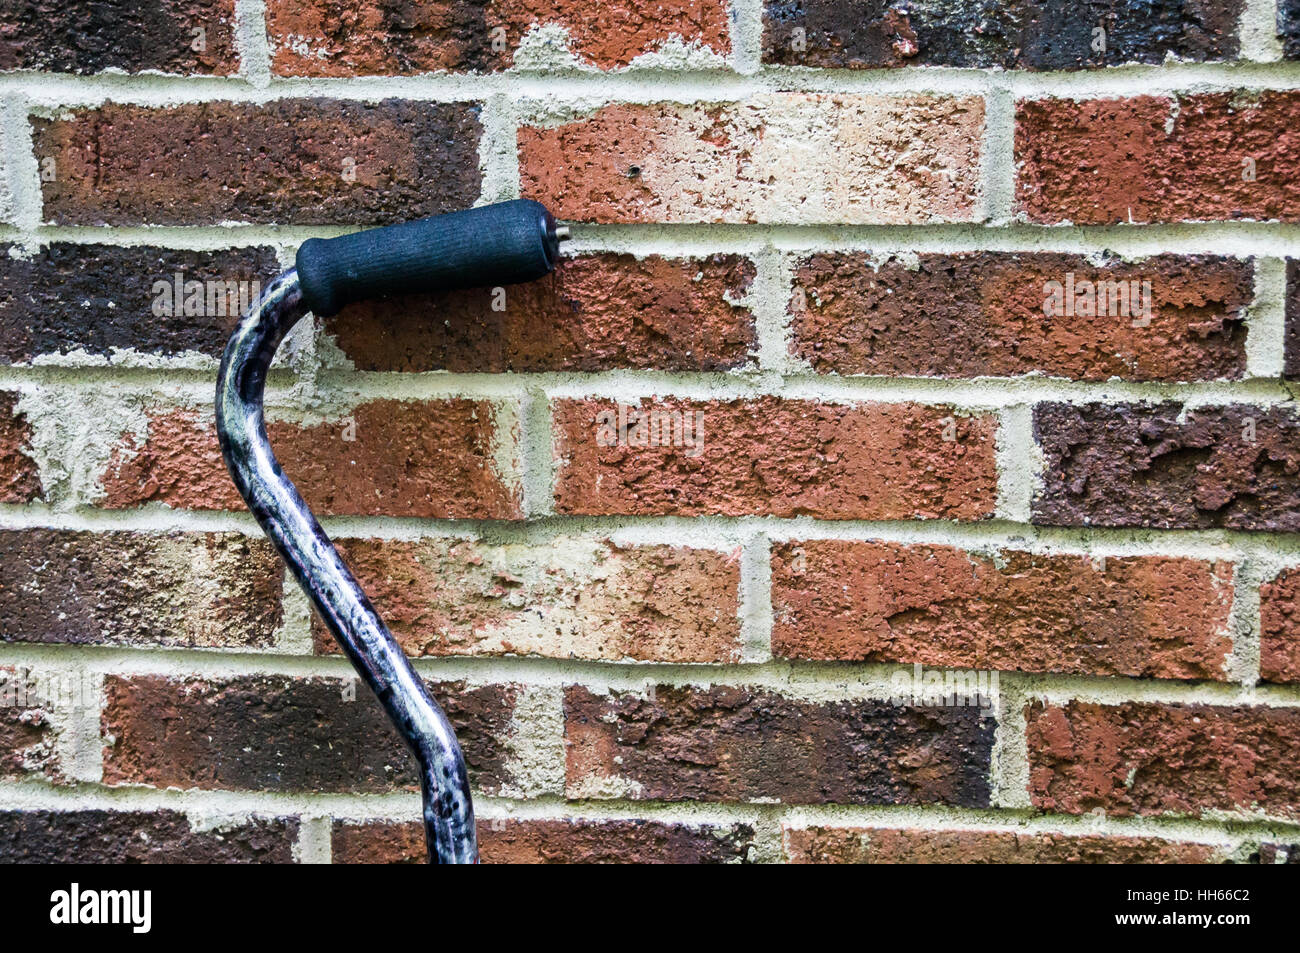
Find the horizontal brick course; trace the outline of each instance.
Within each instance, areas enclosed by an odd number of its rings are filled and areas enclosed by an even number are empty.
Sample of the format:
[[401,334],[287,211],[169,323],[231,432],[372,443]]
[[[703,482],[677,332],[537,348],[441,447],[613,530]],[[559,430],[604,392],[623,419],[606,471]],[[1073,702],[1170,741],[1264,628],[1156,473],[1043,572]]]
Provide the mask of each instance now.
[[100,107],[60,111],[56,118],[33,118],[35,152],[39,161],[54,160],[54,178],[42,183],[45,220],[64,225],[193,225],[231,222],[361,225],[385,224],[450,211],[474,204],[480,192],[478,108],[472,104],[415,102],[392,99],[371,103],[318,99],[281,99],[261,105],[213,102],[158,108],[108,103]]
[[740,304],[754,280],[754,263],[734,254],[703,258],[636,257],[624,254],[587,254],[561,260],[553,275],[525,285],[452,291],[351,305],[324,323],[325,331],[357,369],[368,371],[426,371],[487,372],[598,371],[624,368],[716,372],[748,364],[757,345],[753,313]]
[[778,545],[772,556],[773,653],[781,657],[823,660],[916,663],[932,666],[1112,676],[1226,680],[1225,665],[1232,647],[1229,619],[1233,598],[1233,565],[1164,557],[1108,557],[1104,559],[1000,550],[992,554],[968,553],[951,547],[810,540]]
[[[735,662],[742,646],[738,615],[739,553],[666,546],[623,547],[602,541],[560,540],[534,544],[489,545],[466,541],[341,540],[338,547],[408,655],[469,655],[533,654],[559,658],[677,662]],[[317,620],[315,628],[317,651],[339,652],[334,639]]]
[[779,801],[785,803],[931,804],[986,806],[993,723],[975,708],[897,707],[886,701],[801,701],[759,689],[739,687],[683,688],[659,685],[651,693],[623,692],[597,694],[582,686],[568,687],[565,698],[566,793],[570,798],[605,797],[675,801]]
[[954,377],[1010,376],[1038,373],[1081,380],[1191,381],[1241,377],[1245,369],[1246,311],[1254,296],[1251,261],[1211,256],[1159,256],[1133,261],[1051,253],[922,254],[876,262],[867,254],[827,252],[797,261],[790,307],[793,353],[821,372],[891,376]]
[[521,127],[519,134],[519,158],[523,195],[546,202],[559,218],[606,223],[654,222],[916,224],[938,221],[973,221],[977,217],[984,108],[980,99],[920,95],[892,96],[780,93],[757,95],[740,103],[608,105],[585,117],[554,126]]
[[[990,415],[961,416],[948,408],[908,404],[832,404],[764,397],[723,401],[655,397],[627,407],[604,399],[562,400],[554,402],[557,462],[556,509],[565,514],[813,516],[826,519],[980,519],[992,514],[996,500],[994,457],[995,419]],[[681,439],[663,421],[680,423]],[[635,446],[644,434],[649,446]]]

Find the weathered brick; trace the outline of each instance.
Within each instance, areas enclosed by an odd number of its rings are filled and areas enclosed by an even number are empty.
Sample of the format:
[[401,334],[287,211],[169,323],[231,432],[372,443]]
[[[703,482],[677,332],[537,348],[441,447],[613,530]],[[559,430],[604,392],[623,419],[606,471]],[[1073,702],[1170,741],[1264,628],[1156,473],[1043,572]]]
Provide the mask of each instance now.
[[[995,420],[989,415],[959,416],[948,408],[907,404],[832,404],[762,397],[730,400],[652,399],[636,407],[599,399],[557,401],[554,405],[557,467],[556,509],[568,514],[813,516],[834,519],[984,518],[992,514],[997,496],[994,457]],[[620,434],[620,417],[626,410],[627,425]],[[634,446],[643,435],[649,445]]]
[[[110,675],[105,680],[103,718],[105,783],[208,789],[328,792],[384,792],[418,787],[417,766],[369,690],[355,680],[248,676],[218,679]],[[465,754],[471,778],[478,789],[490,791],[511,780],[507,744],[517,687],[498,684],[469,689],[462,683],[430,683],[429,688],[452,722]]]
[[0,362],[21,363],[45,356],[80,351],[112,360],[123,350],[170,357],[195,352],[218,359],[243,310],[259,296],[261,285],[280,270],[274,250],[268,247],[201,252],[157,248],[53,243],[29,255],[11,245],[0,244]]
[[753,313],[739,302],[747,293],[756,273],[752,261],[732,254],[702,258],[595,254],[563,259],[552,276],[512,287],[460,290],[355,304],[324,322],[324,329],[360,371],[419,371],[446,370],[464,372],[591,371],[630,368],[670,371],[715,371],[733,369],[748,363],[757,344]]
[[1045,458],[1044,487],[1033,503],[1033,521],[1043,524],[1293,531],[1300,529],[1300,418],[1290,408],[1237,405],[1190,408],[1171,402],[1152,404],[1039,404],[1034,411],[1034,434]]
[[1287,259],[1285,269],[1286,282],[1285,289],[1284,373],[1284,377],[1293,380],[1300,379],[1300,259]]
[[[785,0],[765,0],[763,61],[790,65],[841,68],[871,68],[915,65],[1053,70],[1077,69],[1133,62],[1159,64],[1171,55],[1183,60],[1206,61],[1235,58],[1240,46],[1236,28],[1244,0],[1206,0],[1191,5],[1180,0],[1010,0],[985,0],[957,5],[942,0]],[[1096,28],[1104,29],[1104,46],[1098,48]]]
[[0,641],[94,644],[147,644],[201,646],[257,647],[271,645],[282,616],[283,565],[268,542],[235,533],[192,533],[84,532],[44,529],[0,530]]
[[299,825],[296,818],[254,816],[214,826],[195,827],[184,814],[168,810],[124,812],[88,809],[67,811],[0,811],[0,863],[161,864],[291,863]]
[[795,659],[912,663],[959,668],[1066,673],[1084,675],[1226,680],[1225,664],[1232,647],[1229,616],[1233,598],[1233,565],[1185,558],[1047,555],[1008,550],[979,555],[948,547],[811,539],[776,546],[772,558],[773,653]]
[[740,687],[686,688],[658,685],[647,694],[635,692],[596,694],[581,686],[568,687],[565,698],[566,794],[575,799],[618,797],[657,800],[746,801],[775,800],[787,803],[941,804],[987,807],[993,724],[974,707],[900,707],[885,701],[802,701],[760,689]]
[[[482,820],[478,820],[478,840],[481,862],[500,864],[657,864],[746,863],[753,848],[753,829],[746,825],[693,825],[640,820]],[[424,830],[419,823],[334,821],[332,833],[333,863],[425,863]]]
[[[408,655],[533,654],[559,658],[677,662],[733,662],[739,659],[741,640],[738,612],[739,554],[670,546],[625,547],[581,538],[532,544],[488,545],[470,541],[430,539],[416,542],[387,540],[341,540],[338,547]],[[318,651],[338,652],[334,639],[317,620],[315,631]]]
[[523,127],[518,134],[523,195],[545,201],[559,218],[607,223],[654,222],[909,224],[945,221],[974,221],[978,216],[983,110],[982,99],[924,95],[835,95],[781,93],[757,95],[740,103],[611,104],[586,117],[554,126]]
[[520,41],[535,27],[556,26],[564,28],[570,48],[581,61],[605,69],[624,67],[641,54],[656,52],[675,37],[725,56],[730,51],[727,10],[725,0],[665,0],[653,3],[631,0],[594,5],[583,0],[445,0],[397,6],[382,0],[355,0],[342,6],[329,0],[269,0],[267,11],[267,32],[273,51],[273,69],[279,74],[319,76],[404,75],[444,70],[487,72],[510,68]]
[[1018,102],[1016,123],[1017,199],[1019,211],[1032,222],[1086,225],[1244,219],[1296,221],[1300,216],[1300,91],[1235,92],[1078,101],[1057,99]]
[[[466,399],[420,401],[378,400],[360,404],[347,414],[313,426],[273,420],[267,426],[270,441],[286,473],[319,515],[369,515],[512,519],[520,516],[520,494],[513,473],[500,473],[504,457],[513,457],[516,435],[513,424],[500,424],[496,404]],[[104,508],[127,508],[157,501],[178,508],[243,510],[244,506],[223,464],[212,420],[205,414],[186,409],[155,409],[150,415],[146,437],[124,433],[102,476]]]
[[1034,806],[1044,810],[1080,815],[1099,809],[1114,815],[1201,814],[1218,811],[1244,812],[1293,819],[1300,817],[1300,778],[1295,771],[1295,752],[1300,744],[1300,708],[1239,707],[1131,702],[1113,705],[1074,701],[1063,705],[1034,703],[1027,707],[1030,773],[1029,790]]
[[240,221],[285,224],[385,224],[467,207],[480,197],[478,108],[471,104],[419,102],[393,99],[371,103],[316,99],[281,99],[262,104],[212,102],[156,108],[110,103],[94,108],[61,111],[57,117],[33,119],[36,156],[55,160],[55,178],[42,183],[45,218],[59,224],[190,225]]
[[856,827],[795,827],[787,825],[782,833],[787,861],[806,864],[1086,864],[1221,863],[1227,859],[1224,849],[1201,843],[1181,842],[1146,836],[1076,835],[1049,832],[1033,833],[1016,831],[899,829]]
[[1266,682],[1279,683],[1300,683],[1300,570],[1290,569],[1281,572],[1272,580],[1262,584],[1260,592],[1260,679]]
[[1193,381],[1241,377],[1245,369],[1246,311],[1254,296],[1252,262],[1215,256],[1159,256],[1128,262],[1110,254],[1099,260],[1070,254],[981,252],[894,257],[878,262],[866,254],[820,253],[798,261],[790,306],[794,354],[822,372],[892,376],[956,377],[1005,376],[1037,373],[1083,380]]
[[1277,23],[1277,35],[1283,40],[1283,52],[1284,58],[1289,60],[1300,59],[1300,0],[1278,0],[1276,23]]
[[1250,857],[1252,863],[1269,864],[1300,864],[1300,844],[1263,843],[1259,845],[1259,851]]
[[32,776],[57,779],[62,776],[53,706],[45,696],[41,683],[26,670],[0,667],[0,778],[20,779]]
[[235,0],[106,0],[89,3],[67,3],[60,0],[7,0],[0,12],[0,70],[37,70],[89,74],[111,69],[138,72],[146,70],[185,74],[232,74],[238,71],[239,59],[234,48]]
[[26,503],[40,499],[44,493],[37,463],[30,451],[31,428],[26,416],[17,409],[19,392],[0,390],[0,503]]

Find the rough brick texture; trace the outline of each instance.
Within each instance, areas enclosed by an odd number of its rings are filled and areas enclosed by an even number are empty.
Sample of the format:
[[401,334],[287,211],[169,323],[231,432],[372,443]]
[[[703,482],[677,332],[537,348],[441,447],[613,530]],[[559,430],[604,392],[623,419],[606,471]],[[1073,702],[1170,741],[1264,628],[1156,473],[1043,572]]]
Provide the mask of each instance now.
[[1057,672],[1085,675],[1223,680],[1232,643],[1228,627],[1233,594],[1232,565],[1174,558],[1043,555],[1003,550],[986,556],[947,547],[809,540],[777,546],[772,558],[773,653],[782,657],[823,660],[918,663],[959,668]]
[[1287,259],[1285,267],[1286,284],[1285,293],[1284,376],[1291,380],[1300,379],[1300,259]]
[[959,416],[948,408],[903,404],[831,404],[771,398],[708,402],[663,397],[628,406],[605,400],[563,400],[555,403],[557,476],[556,510],[569,514],[814,516],[827,519],[978,519],[991,515],[995,504],[994,419],[987,415]]
[[[748,862],[752,849],[753,829],[745,825],[693,825],[637,820],[478,820],[478,840],[481,862],[501,864],[580,863],[688,864]],[[384,822],[334,822],[332,835],[333,863],[422,864],[425,860],[424,832],[421,825]]]
[[629,692],[595,693],[578,685],[566,690],[565,700],[566,793],[570,798],[603,797],[660,800],[742,801],[775,800],[786,803],[929,804],[984,806],[989,801],[988,772],[994,725],[974,707],[903,707],[876,701],[804,701],[745,687],[686,688],[658,685],[649,693]]
[[281,621],[282,564],[267,541],[233,533],[185,533],[85,532],[33,529],[0,531],[0,641],[88,644],[143,644],[236,647],[270,646]]
[[296,819],[256,816],[211,826],[194,824],[183,815],[171,810],[120,812],[97,810],[47,811],[0,811],[0,863],[161,864],[293,863],[299,824]]
[[273,249],[262,247],[213,253],[91,244],[55,243],[41,248],[29,257],[10,245],[0,245],[0,362],[18,363],[52,355],[83,352],[96,358],[116,359],[124,351],[170,357],[196,352],[212,359],[219,358],[243,311],[259,296],[261,287],[281,270]]
[[1276,578],[1262,584],[1260,592],[1260,641],[1260,676],[1263,681],[1275,683],[1300,683],[1300,570],[1291,569],[1279,573]]
[[602,254],[563,259],[554,275],[526,285],[453,291],[352,305],[324,323],[325,329],[355,368],[367,371],[418,371],[445,370],[461,372],[596,371],[626,368],[683,371],[719,371],[747,365],[757,342],[753,314],[743,304],[756,272],[750,260],[730,254],[691,259]]
[[415,5],[397,5],[379,0],[360,0],[342,5],[326,0],[269,0],[267,14],[268,35],[274,51],[273,69],[285,75],[331,76],[412,74],[445,70],[486,72],[506,69],[515,64],[515,51],[526,35],[540,27],[562,27],[571,51],[584,63],[607,69],[625,67],[640,55],[657,52],[675,38],[725,55],[730,51],[726,0],[670,0],[654,3],[632,0],[595,5],[579,0],[436,0]]
[[1245,312],[1254,295],[1251,262],[1212,256],[1160,256],[1129,262],[1108,255],[1101,263],[1083,256],[1045,253],[1011,254],[986,252],[961,255],[930,254],[875,262],[869,255],[822,253],[799,261],[790,305],[794,354],[820,372],[898,376],[949,377],[1011,376],[1038,373],[1080,380],[1110,379],[1189,381],[1241,377],[1245,369]]
[[[573,539],[534,544],[485,545],[468,541],[428,540],[417,542],[378,540],[343,540],[339,548],[371,598],[382,606],[385,621],[409,655],[488,654],[532,654],[560,658],[678,662],[737,662],[741,649],[738,612],[739,554],[668,546],[622,547],[605,542]],[[338,652],[334,638],[317,622],[315,639],[319,651]]]
[[27,416],[18,410],[19,392],[0,390],[0,503],[25,503],[39,499],[43,492],[41,479],[37,463],[31,452],[31,429]]
[[518,134],[523,195],[545,201],[560,218],[593,222],[856,223],[913,224],[934,221],[970,221],[977,217],[983,105],[980,99],[933,96],[824,95],[783,93],[757,96],[740,103],[611,105],[571,122],[522,128]]
[[1082,3],[1072,0],[983,0],[955,5],[943,0],[869,0],[865,4],[851,0],[765,0],[764,62],[831,68],[873,68],[915,65],[1053,70],[1074,69],[1134,62],[1159,64],[1170,54],[1184,60],[1203,61],[1234,58],[1240,46],[1235,30],[1244,0],[1203,0],[1191,4],[1176,0],[1088,0]]
[[97,0],[93,2],[68,3],[57,0],[6,0],[0,15],[0,70],[40,70],[58,72],[93,73],[111,69],[139,72],[145,70],[184,74],[235,74],[240,64],[234,48],[235,0]]
[[1070,814],[1084,814],[1098,809],[1118,816],[1175,814],[1190,815],[1227,811],[1292,819],[1300,817],[1300,781],[1294,769],[1294,754],[1300,741],[1300,708],[1226,707],[1130,702],[1112,705],[1076,701],[1061,705],[1032,704],[1027,710],[1030,771],[1029,792],[1036,808]]
[[785,856],[791,863],[850,864],[1179,864],[1224,862],[1224,850],[1210,845],[1166,840],[1160,838],[1004,831],[813,827],[786,827],[783,833]]
[[1278,0],[1277,9],[1277,34],[1282,39],[1284,57],[1291,60],[1300,59],[1300,3],[1295,0]]
[[1300,528],[1300,420],[1290,408],[1237,405],[1188,409],[1177,403],[1152,404],[1040,404],[1034,410],[1034,433],[1045,457],[1043,489],[1034,502],[1034,521],[1046,524],[1295,531]]
[[1023,101],[1017,105],[1015,148],[1019,173],[1016,186],[1018,209],[1030,222],[1096,224],[1248,219],[1294,221],[1300,218],[1300,91],[1196,93],[1176,98],[1154,96],[1082,101],[1055,99]]
[[[149,676],[108,676],[105,681],[104,734],[104,779],[107,784],[140,784],[159,787],[268,791],[382,792],[417,788],[416,764],[368,689],[354,680],[315,678],[297,680],[275,676],[245,676],[216,681]],[[472,781],[478,789],[490,791],[511,780],[507,741],[517,688],[499,684],[470,689],[459,683],[439,683],[428,686],[453,724],[465,753]]]
[[[306,424],[271,421],[266,425],[272,446],[285,471],[315,512],[325,515],[372,515],[511,519],[520,515],[520,499],[513,473],[515,431],[508,414],[489,402],[455,399],[439,401],[374,400],[322,423]],[[158,409],[149,415],[147,436],[124,433],[102,476],[104,508],[123,508],[158,502],[183,509],[245,509],[222,461],[213,423],[206,413],[185,409]]]
[[45,219],[60,224],[160,225],[213,224],[231,221],[295,224],[384,224],[463,208],[476,202],[480,191],[478,107],[461,103],[426,103],[391,99],[372,103],[309,99],[280,99],[261,105],[216,102],[156,108],[111,103],[33,120],[36,156],[54,161],[55,177],[42,183]]
[[42,689],[41,682],[25,669],[0,668],[0,753],[0,779],[20,779],[39,777],[58,780],[63,775],[53,708]]

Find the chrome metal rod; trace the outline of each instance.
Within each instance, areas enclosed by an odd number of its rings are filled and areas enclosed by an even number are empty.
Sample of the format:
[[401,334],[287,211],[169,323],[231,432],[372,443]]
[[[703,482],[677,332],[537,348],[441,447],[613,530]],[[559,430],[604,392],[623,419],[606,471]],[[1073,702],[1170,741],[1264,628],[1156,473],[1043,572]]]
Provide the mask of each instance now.
[[283,337],[305,313],[297,272],[292,269],[276,278],[242,321],[223,354],[217,389],[216,412],[218,434],[225,461],[237,488],[367,685],[372,689],[420,765],[424,820],[430,861],[436,863],[477,863],[477,846],[473,810],[464,759],[452,727],[292,483],[285,476],[270,447],[264,424],[263,398],[268,368]]

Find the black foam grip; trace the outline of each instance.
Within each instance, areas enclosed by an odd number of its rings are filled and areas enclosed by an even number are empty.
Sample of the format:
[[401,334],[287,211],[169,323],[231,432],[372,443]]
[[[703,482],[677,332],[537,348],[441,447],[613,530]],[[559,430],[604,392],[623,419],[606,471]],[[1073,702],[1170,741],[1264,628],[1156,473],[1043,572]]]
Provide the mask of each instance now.
[[554,220],[544,206],[532,200],[516,200],[326,239],[310,239],[301,245],[295,261],[304,300],[311,311],[323,317],[335,314],[348,303],[371,298],[455,288],[505,285],[533,280],[553,270],[559,252]]

